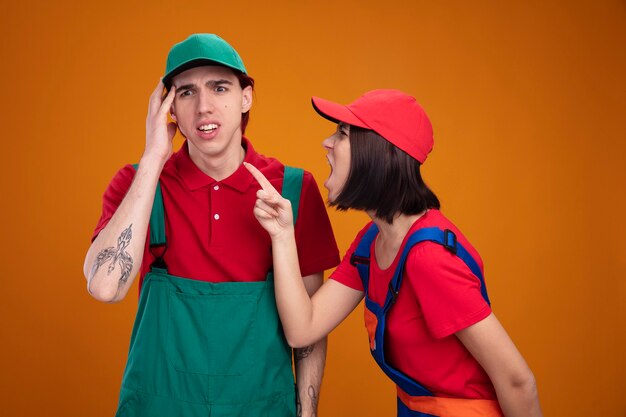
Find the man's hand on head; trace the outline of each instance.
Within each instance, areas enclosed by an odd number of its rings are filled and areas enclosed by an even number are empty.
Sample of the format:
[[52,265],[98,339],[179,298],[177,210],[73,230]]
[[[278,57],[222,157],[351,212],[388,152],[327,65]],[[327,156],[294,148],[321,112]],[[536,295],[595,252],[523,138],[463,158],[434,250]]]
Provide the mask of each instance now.
[[168,115],[175,97],[175,88],[173,85],[166,94],[163,95],[164,85],[161,79],[150,97],[148,112],[146,120],[146,145],[143,158],[154,158],[161,163],[165,163],[172,153],[172,142],[177,129],[176,123],[172,122],[168,122]]

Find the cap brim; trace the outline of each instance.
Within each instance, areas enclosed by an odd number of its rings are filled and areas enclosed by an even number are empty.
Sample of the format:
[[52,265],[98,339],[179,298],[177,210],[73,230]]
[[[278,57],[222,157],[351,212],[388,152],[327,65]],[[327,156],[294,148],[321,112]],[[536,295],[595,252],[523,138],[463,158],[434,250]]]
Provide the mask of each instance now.
[[178,66],[170,71],[169,73],[165,74],[162,80],[164,85],[168,90],[171,86],[171,82],[174,77],[179,74],[189,69],[201,66],[221,66],[226,67],[233,70],[233,71],[245,73],[245,72],[226,63],[216,60],[211,60],[204,58],[194,58],[182,63]]
[[352,111],[346,106],[342,105],[317,97],[313,97],[311,99],[313,107],[318,114],[331,122],[338,123],[342,122],[348,124],[368,129],[372,129],[368,125],[364,124],[360,119],[356,117]]

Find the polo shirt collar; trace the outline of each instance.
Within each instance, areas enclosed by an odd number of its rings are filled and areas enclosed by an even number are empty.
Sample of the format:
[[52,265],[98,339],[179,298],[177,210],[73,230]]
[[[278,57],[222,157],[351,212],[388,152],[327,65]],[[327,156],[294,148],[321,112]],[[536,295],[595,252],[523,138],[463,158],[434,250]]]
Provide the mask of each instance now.
[[[175,164],[180,176],[188,189],[193,191],[217,183],[215,179],[202,172],[192,160],[189,154],[189,150],[187,141],[185,141],[180,149],[175,155]],[[233,174],[221,181],[219,183],[243,193],[248,190],[254,179],[242,163]],[[242,145],[246,151],[244,161],[254,165],[258,158],[258,155],[250,142],[247,138],[242,137]]]

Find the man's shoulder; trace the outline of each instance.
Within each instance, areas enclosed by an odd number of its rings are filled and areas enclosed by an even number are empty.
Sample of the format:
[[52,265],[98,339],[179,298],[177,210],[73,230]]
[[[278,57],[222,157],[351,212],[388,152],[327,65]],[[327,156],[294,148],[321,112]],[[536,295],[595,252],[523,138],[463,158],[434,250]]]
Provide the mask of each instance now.
[[[246,158],[246,161],[253,165],[262,172],[267,179],[271,181],[274,180],[282,180],[284,174],[285,166],[291,166],[298,169],[298,167],[289,164],[285,164],[275,157],[267,156],[253,150]],[[305,172],[305,177],[311,174],[306,171]]]
[[[275,157],[267,156],[258,152],[249,145],[249,154],[246,155],[246,162],[249,162],[262,172],[267,179],[275,185],[283,180],[285,166],[303,169],[303,179],[302,188],[307,189],[313,185],[318,188],[312,173],[305,169],[294,164],[284,163]],[[250,140],[246,138],[247,144],[251,144]]]
[[174,177],[178,177],[180,175],[176,160],[180,157],[180,153],[184,151],[181,149],[176,152],[172,154],[168,160],[164,164],[160,174],[160,180],[166,179]]
[[125,189],[129,188],[133,180],[136,171],[133,165],[129,163],[119,168],[112,178],[109,183],[109,189]]
[[284,171],[284,165],[276,158],[268,156],[258,152],[253,146],[251,141],[247,138],[243,138],[242,144],[246,150],[244,161],[254,166],[263,173],[266,178],[271,181],[281,179]]
[[269,179],[282,178],[284,173],[284,169],[285,165],[279,160],[273,157],[270,157],[257,153],[251,158],[250,163],[258,169]]

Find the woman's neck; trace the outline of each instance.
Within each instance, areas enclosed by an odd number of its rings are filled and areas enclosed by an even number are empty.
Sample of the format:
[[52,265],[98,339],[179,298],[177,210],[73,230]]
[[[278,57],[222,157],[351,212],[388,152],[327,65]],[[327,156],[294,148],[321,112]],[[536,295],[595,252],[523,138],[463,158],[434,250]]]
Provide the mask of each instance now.
[[378,266],[382,269],[386,269],[391,265],[397,254],[407,233],[415,222],[427,212],[427,210],[418,214],[412,215],[408,215],[400,214],[395,216],[392,223],[390,224],[384,220],[377,217],[368,211],[368,214],[377,226],[379,230],[379,234],[376,239],[375,246],[376,259]]

